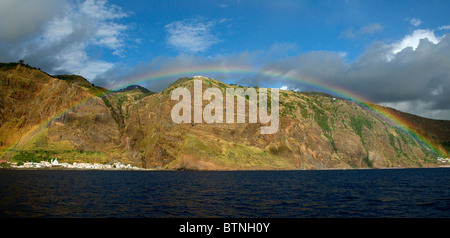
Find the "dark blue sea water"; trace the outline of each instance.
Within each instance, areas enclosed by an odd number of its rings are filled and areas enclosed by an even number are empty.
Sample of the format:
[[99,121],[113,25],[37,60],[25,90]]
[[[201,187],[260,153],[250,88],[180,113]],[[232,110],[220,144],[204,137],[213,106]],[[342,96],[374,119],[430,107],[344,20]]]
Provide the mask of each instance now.
[[324,217],[353,218],[369,217],[382,218],[405,217],[419,218],[450,217],[450,168],[442,168],[426,169],[417,169],[332,170],[320,171],[256,171],[222,172],[166,171],[106,171],[0,170],[0,218],[17,217],[24,218],[47,217],[80,217],[84,218],[113,217],[121,218],[136,217],[164,218],[168,217],[183,218],[209,218],[213,217],[236,218],[320,218]]

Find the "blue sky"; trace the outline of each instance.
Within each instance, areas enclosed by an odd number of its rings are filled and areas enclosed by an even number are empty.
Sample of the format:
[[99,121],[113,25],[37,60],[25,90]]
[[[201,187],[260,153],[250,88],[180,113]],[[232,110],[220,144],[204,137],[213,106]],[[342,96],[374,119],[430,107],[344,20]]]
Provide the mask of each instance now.
[[[136,49],[127,58],[147,61],[158,55],[173,56],[182,53],[194,53],[185,48],[175,48],[170,46],[167,41],[168,34],[166,26],[171,23],[186,20],[195,20],[199,23],[212,24],[208,29],[208,33],[214,36],[217,41],[207,48],[195,53],[207,56],[248,51],[268,50],[276,44],[289,44],[294,54],[323,50],[328,51],[346,52],[349,60],[355,59],[374,41],[388,42],[398,40],[410,33],[417,28],[435,29],[450,22],[449,16],[450,4],[446,1],[354,1],[350,0],[312,1],[289,1],[285,0],[277,1],[173,1],[115,1],[110,2],[119,6],[126,12],[130,12],[130,16],[124,19],[122,23],[133,26],[130,30],[131,35],[142,40]],[[417,19],[418,27],[411,24],[412,19]]]
[[[97,85],[109,88],[116,88],[129,80],[176,70],[180,71],[209,66],[220,70],[239,65],[249,68],[256,73],[228,74],[212,73],[205,75],[231,83],[237,83],[248,86],[280,87],[291,90],[321,90],[287,80],[286,76],[312,79],[323,84],[336,85],[363,96],[376,103],[431,118],[450,119],[450,38],[450,0],[406,1],[332,0],[326,1],[288,0],[242,0],[198,1],[166,0],[162,1],[132,0],[30,0],[21,2],[13,0],[1,0],[0,5],[0,61],[7,62],[22,60],[51,74],[80,74]],[[155,91],[162,90],[179,77],[194,75],[177,75],[157,81],[142,82],[141,85]],[[271,77],[256,72],[275,72],[280,77]]]

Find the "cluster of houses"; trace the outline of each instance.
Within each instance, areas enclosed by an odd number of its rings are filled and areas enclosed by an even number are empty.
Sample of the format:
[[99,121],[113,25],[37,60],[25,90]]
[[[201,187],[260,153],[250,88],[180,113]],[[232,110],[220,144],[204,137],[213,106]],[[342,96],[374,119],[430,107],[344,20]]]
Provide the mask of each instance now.
[[83,169],[106,170],[139,170],[140,168],[132,166],[131,165],[118,162],[111,164],[88,163],[78,163],[74,162],[73,164],[65,163],[59,163],[57,159],[51,160],[50,162],[46,161],[40,161],[39,163],[35,162],[26,162],[20,165],[11,163],[11,168],[38,168],[36,169],[43,168],[57,168],[78,169]]
[[442,163],[450,164],[450,159],[448,158],[438,157],[437,160],[438,161]]

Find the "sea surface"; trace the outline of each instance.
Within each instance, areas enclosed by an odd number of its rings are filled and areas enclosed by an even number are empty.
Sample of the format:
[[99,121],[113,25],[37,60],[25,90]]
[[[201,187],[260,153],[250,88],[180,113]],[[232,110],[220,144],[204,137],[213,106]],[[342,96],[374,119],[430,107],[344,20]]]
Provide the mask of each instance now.
[[180,171],[94,171],[40,170],[0,170],[0,218],[23,218],[103,218],[107,217],[124,218],[138,218],[142,217],[155,218],[316,218],[330,217],[345,218],[437,218],[450,217],[450,168],[423,168],[417,169],[328,170],[312,171],[232,171],[210,172]]

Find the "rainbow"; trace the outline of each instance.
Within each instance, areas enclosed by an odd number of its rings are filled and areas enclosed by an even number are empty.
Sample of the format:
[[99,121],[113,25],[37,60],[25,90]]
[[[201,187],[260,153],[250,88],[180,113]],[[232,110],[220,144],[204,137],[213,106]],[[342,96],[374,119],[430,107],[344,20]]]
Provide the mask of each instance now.
[[[96,94],[95,96],[103,96],[116,90],[124,88],[130,85],[140,84],[153,81],[174,80],[175,78],[198,75],[204,75],[204,76],[221,74],[229,76],[232,75],[250,75],[280,79],[319,89],[332,95],[350,100],[354,102],[367,110],[371,111],[383,119],[399,128],[408,134],[418,142],[430,149],[430,151],[438,155],[442,155],[437,145],[419,133],[413,131],[409,122],[394,114],[386,108],[378,106],[368,98],[344,88],[309,77],[304,75],[300,75],[295,72],[284,73],[273,70],[266,70],[250,68],[240,65],[228,66],[210,66],[183,68],[178,68],[170,70],[154,72],[126,79],[120,84],[114,86],[109,92]],[[61,117],[66,113],[88,102],[91,98],[87,98],[71,108],[62,111],[58,113],[53,117],[39,125],[34,131],[48,125],[54,120]]]
[[180,68],[152,73],[146,74],[125,80],[121,83],[113,87],[113,90],[117,90],[125,87],[131,85],[143,83],[151,81],[166,80],[166,79],[173,80],[174,78],[198,75],[202,75],[210,78],[208,74],[239,75],[253,75],[267,77],[274,79],[282,79],[293,82],[300,83],[304,85],[323,90],[331,94],[345,98],[352,99],[363,102],[372,102],[369,98],[356,94],[351,91],[341,87],[320,81],[311,77],[303,75],[299,75],[294,72],[284,73],[274,70],[254,70],[256,69],[238,65],[233,65],[231,66],[210,66],[202,67]]

